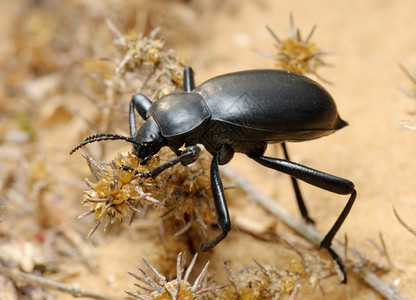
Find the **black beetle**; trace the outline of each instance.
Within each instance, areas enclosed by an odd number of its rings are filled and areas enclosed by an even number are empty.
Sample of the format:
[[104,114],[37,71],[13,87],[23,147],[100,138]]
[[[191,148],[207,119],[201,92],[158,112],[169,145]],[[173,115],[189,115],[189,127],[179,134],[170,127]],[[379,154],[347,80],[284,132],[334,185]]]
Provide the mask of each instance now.
[[[305,221],[314,223],[309,216],[298,186],[297,179],[338,194],[350,195],[348,202],[335,223],[321,243],[321,247],[326,248],[339,265],[344,275],[344,284],[347,279],[342,261],[331,247],[332,240],[347,216],[356,198],[356,191],[352,182],[290,161],[285,142],[298,142],[319,138],[330,134],[347,125],[340,117],[333,99],[323,87],[306,77],[286,71],[270,70],[255,70],[232,73],[212,78],[195,88],[192,68],[186,68],[184,74],[184,91],[171,93],[153,102],[141,94],[134,95],[130,103],[129,120],[131,138],[112,134],[99,134],[88,137],[71,151],[71,154],[88,143],[97,141],[123,139],[133,144],[133,152],[145,163],[163,147],[168,146],[177,154],[176,158],[157,167],[150,172],[141,176],[154,178],[162,172],[178,163],[185,165],[191,164],[198,159],[200,148],[196,145],[202,143],[213,157],[211,165],[211,183],[218,224],[222,232],[212,240],[201,243],[201,251],[207,251],[223,240],[231,229],[231,223],[218,166],[228,163],[236,152],[243,153],[262,165],[290,175],[300,210]],[[268,143],[282,143],[285,159],[280,159],[263,156]],[[145,121],[136,132],[135,109]]]

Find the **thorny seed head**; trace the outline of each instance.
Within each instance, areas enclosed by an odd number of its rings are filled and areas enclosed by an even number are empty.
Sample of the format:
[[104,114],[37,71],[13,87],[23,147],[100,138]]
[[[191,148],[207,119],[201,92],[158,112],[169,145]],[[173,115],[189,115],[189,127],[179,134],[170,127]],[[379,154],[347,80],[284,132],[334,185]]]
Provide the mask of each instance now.
[[108,164],[103,164],[96,161],[86,154],[85,158],[91,171],[97,182],[93,183],[88,180],[86,181],[91,190],[85,192],[82,203],[91,209],[86,213],[78,217],[81,218],[94,213],[97,222],[88,235],[89,237],[94,232],[103,221],[106,221],[105,229],[116,221],[120,221],[125,217],[129,217],[134,213],[140,213],[138,206],[149,204],[156,206],[160,205],[160,201],[153,197],[156,194],[153,192],[151,197],[150,189],[155,190],[155,186],[159,183],[141,177],[140,172],[148,172],[152,165],[141,166],[138,162],[137,157],[130,153],[122,155],[120,153],[117,158],[112,161]]
[[199,160],[193,164],[186,166],[179,165],[168,169],[159,175],[156,179],[144,178],[143,174],[151,171],[163,161],[169,161],[175,155],[168,149],[162,149],[158,156],[154,156],[146,165],[141,165],[137,156],[131,153],[120,154],[109,163],[101,163],[86,154],[85,158],[92,174],[97,182],[93,183],[87,180],[87,184],[90,189],[85,191],[82,204],[90,208],[90,210],[78,217],[82,218],[94,214],[97,221],[87,236],[91,236],[104,221],[105,225],[104,230],[113,223],[122,221],[126,217],[131,218],[134,213],[140,213],[140,207],[148,205],[159,208],[158,215],[163,216],[166,223],[170,219],[176,227],[176,236],[180,235],[191,229],[193,225],[197,224],[197,234],[205,237],[208,228],[207,224],[215,223],[215,213],[210,204],[211,198],[209,175],[206,167],[202,165],[204,160]]
[[296,284],[299,280],[299,276],[295,273],[280,270],[270,265],[266,265],[264,266],[257,262],[255,265],[249,265],[247,266],[236,274],[233,274],[225,260],[224,264],[229,276],[228,277],[231,284],[223,289],[221,292],[224,299],[278,299],[283,295],[290,295],[295,289]]
[[323,66],[328,66],[328,64],[323,61],[322,56],[329,54],[329,52],[320,50],[311,39],[317,25],[313,27],[306,39],[303,39],[299,29],[295,28],[292,15],[290,15],[291,36],[285,40],[279,39],[277,35],[268,27],[267,28],[276,41],[277,54],[275,56],[275,63],[277,68],[304,75],[312,74],[324,81],[326,81],[319,76],[317,72],[318,69]]
[[216,286],[208,287],[207,271],[209,264],[209,260],[205,265],[195,280],[193,284],[190,283],[189,278],[191,272],[195,264],[197,257],[196,253],[187,269],[185,271],[185,256],[180,253],[177,257],[177,271],[176,278],[168,282],[165,277],[152,265],[147,260],[143,260],[147,267],[154,273],[153,277],[141,268],[138,268],[142,274],[141,276],[129,272],[129,274],[146,286],[142,287],[137,284],[142,290],[147,292],[145,295],[142,291],[132,292],[126,291],[127,294],[133,298],[149,300],[167,300],[182,299],[186,300],[197,299],[205,299],[205,294],[221,288]]
[[[320,285],[322,279],[328,277],[328,274],[334,274],[333,269],[334,265],[330,262],[328,263],[317,257],[302,253],[289,244],[288,244],[299,256],[292,260],[286,269],[279,269],[271,265],[263,265],[254,259],[255,265],[248,265],[237,273],[235,275],[230,269],[226,260],[224,260],[224,265],[228,275],[229,285],[217,293],[221,299],[279,299],[285,295],[290,296],[291,300],[299,292],[301,287],[314,291],[316,287]],[[310,293],[309,290],[304,292]]]
[[118,30],[111,22],[107,21],[107,23],[114,36],[113,40],[114,44],[117,48],[119,55],[116,59],[116,66],[114,72],[115,76],[120,75],[121,82],[127,74],[147,74],[145,79],[142,83],[140,92],[147,94],[152,98],[157,99],[176,90],[181,89],[183,85],[183,71],[185,64],[179,60],[175,51],[171,49],[167,50],[164,49],[165,43],[162,39],[155,36],[161,31],[159,27],[155,28],[147,37],[141,33],[137,34],[133,32],[123,35]]

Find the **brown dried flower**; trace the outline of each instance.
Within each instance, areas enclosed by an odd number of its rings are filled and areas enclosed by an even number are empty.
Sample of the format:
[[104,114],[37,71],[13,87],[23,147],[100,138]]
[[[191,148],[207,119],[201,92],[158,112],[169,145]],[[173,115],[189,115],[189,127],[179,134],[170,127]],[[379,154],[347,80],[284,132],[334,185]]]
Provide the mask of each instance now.
[[161,39],[156,37],[160,31],[159,27],[155,28],[147,37],[142,34],[130,33],[122,35],[112,23],[107,21],[109,27],[115,37],[113,41],[119,53],[114,71],[114,76],[120,80],[120,84],[124,85],[133,79],[128,74],[145,74],[146,76],[139,86],[141,86],[140,92],[148,94],[152,98],[157,99],[178,89],[181,89],[183,85],[183,70],[185,66],[183,62],[179,60],[175,51],[171,49],[169,50],[164,50],[165,42]]
[[[227,261],[224,260],[224,265],[227,272],[230,285],[226,286],[217,293],[221,299],[279,299],[285,295],[293,299],[295,295],[308,288],[312,291],[321,284],[322,279],[326,278],[330,275],[334,274],[332,262],[328,262],[319,258],[320,257],[302,253],[287,242],[286,243],[289,247],[299,255],[290,261],[287,269],[278,269],[274,266],[270,265],[263,265],[254,259],[255,264],[246,266],[235,275],[229,267]],[[324,293],[322,287],[320,292]]]
[[[117,158],[107,164],[97,162],[91,156],[85,155],[89,167],[97,182],[93,183],[87,179],[86,181],[90,189],[85,192],[82,203],[91,209],[78,218],[82,218],[95,213],[96,223],[87,236],[91,236],[101,223],[106,220],[104,230],[106,230],[109,224],[113,224],[116,221],[120,221],[125,217],[130,217],[132,213],[141,213],[137,206],[148,204],[156,206],[160,206],[160,201],[154,197],[155,188],[159,183],[150,179],[145,179],[140,176],[140,172],[146,173],[152,168],[152,164],[144,166],[140,165],[136,156],[130,153],[125,154],[119,154]],[[148,192],[152,189],[152,193]]]
[[328,51],[320,50],[311,39],[316,28],[315,24],[306,39],[303,39],[301,35],[300,30],[295,27],[292,15],[290,15],[290,26],[291,36],[285,40],[281,40],[268,26],[266,27],[276,41],[277,54],[274,56],[275,60],[275,64],[278,69],[285,70],[304,75],[312,74],[324,81],[327,81],[318,76],[317,70],[321,67],[329,65],[321,57],[330,53]]
[[163,172],[155,179],[142,177],[142,174],[150,172],[163,161],[169,161],[175,155],[168,149],[162,149],[162,151],[145,165],[139,164],[139,159],[131,153],[118,154],[117,158],[108,163],[101,163],[86,154],[86,159],[91,172],[97,182],[93,183],[87,179],[87,184],[90,189],[85,192],[82,203],[91,209],[78,218],[82,218],[94,214],[97,221],[87,236],[91,236],[100,225],[105,222],[104,230],[116,221],[120,222],[125,218],[131,218],[134,213],[139,214],[142,206],[148,205],[161,208],[159,215],[163,216],[165,223],[169,224],[170,229],[176,229],[176,237],[190,230],[194,224],[199,224],[195,228],[199,235],[206,236],[206,232],[210,223],[215,222],[215,213],[210,204],[211,198],[209,175],[206,168],[202,166],[204,158],[188,166],[178,165]]
[[145,285],[144,287],[136,284],[142,290],[147,291],[146,295],[141,292],[132,292],[126,291],[127,294],[134,298],[146,300],[165,300],[182,299],[186,300],[197,299],[204,299],[205,294],[221,288],[216,286],[212,287],[208,287],[207,271],[209,264],[209,260],[205,265],[192,285],[189,281],[189,277],[197,259],[197,255],[196,253],[185,272],[185,256],[180,253],[177,257],[177,272],[175,280],[167,281],[166,279],[157,269],[144,259],[143,260],[146,265],[152,271],[156,277],[156,280],[152,279],[150,275],[145,272],[142,268],[138,267],[143,276],[139,276],[129,272],[130,276],[131,275]]
[[233,274],[226,261],[224,261],[224,264],[229,276],[228,277],[231,284],[223,289],[221,292],[222,299],[278,299],[283,295],[291,295],[291,293],[296,293],[296,286],[298,285],[299,275],[293,272],[281,271],[270,265],[263,266],[259,262],[255,261],[256,265],[251,265],[247,266],[236,274]]

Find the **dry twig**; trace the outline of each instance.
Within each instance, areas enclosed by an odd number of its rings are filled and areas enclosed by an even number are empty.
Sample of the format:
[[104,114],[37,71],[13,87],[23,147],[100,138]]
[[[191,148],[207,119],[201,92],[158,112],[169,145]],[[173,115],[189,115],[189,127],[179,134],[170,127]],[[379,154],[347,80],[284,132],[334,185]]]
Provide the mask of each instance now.
[[102,300],[111,300],[124,299],[126,298],[115,297],[99,294],[94,292],[86,291],[74,286],[70,286],[57,282],[47,279],[41,276],[36,275],[23,272],[15,268],[11,268],[0,264],[0,273],[10,279],[16,283],[25,283],[31,285],[36,286],[47,289],[50,289],[70,294],[74,297],[81,297],[97,299]]

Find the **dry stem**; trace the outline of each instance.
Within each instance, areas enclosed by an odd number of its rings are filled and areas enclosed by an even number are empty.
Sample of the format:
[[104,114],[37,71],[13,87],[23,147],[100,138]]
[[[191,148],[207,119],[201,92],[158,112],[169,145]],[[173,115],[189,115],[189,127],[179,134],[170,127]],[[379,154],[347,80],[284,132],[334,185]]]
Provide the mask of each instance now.
[[36,275],[23,272],[15,268],[11,268],[0,264],[0,273],[10,279],[16,284],[23,283],[47,289],[51,289],[70,294],[74,297],[83,297],[96,299],[107,300],[117,300],[124,299],[126,298],[108,296],[84,290],[74,286],[70,286],[57,282],[47,279],[41,276]]

